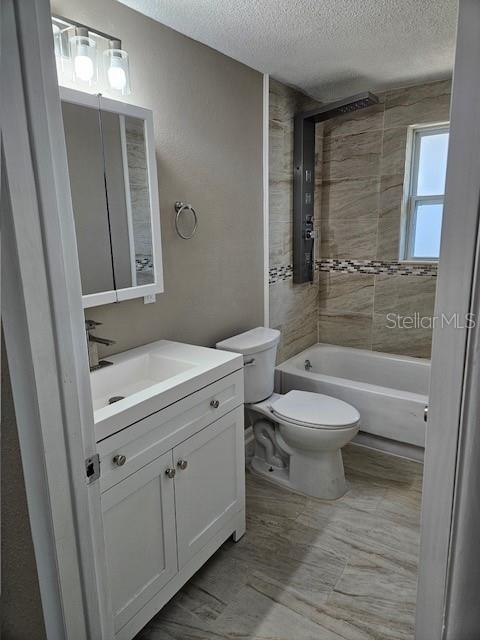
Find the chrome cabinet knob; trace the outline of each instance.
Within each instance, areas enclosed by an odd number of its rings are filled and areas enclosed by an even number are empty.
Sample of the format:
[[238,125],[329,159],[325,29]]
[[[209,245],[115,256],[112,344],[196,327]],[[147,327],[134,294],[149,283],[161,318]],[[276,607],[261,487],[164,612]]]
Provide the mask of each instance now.
[[218,408],[220,404],[219,400],[213,399],[215,400],[211,400],[210,405],[212,408],[216,409]]
[[181,471],[186,469],[188,465],[188,461],[183,459],[179,459],[177,463],[177,465]]
[[126,456],[124,455],[118,454],[113,457],[113,463],[117,466],[122,466],[124,465],[126,461]]
[[176,473],[176,472],[175,468],[167,468],[165,472],[168,478],[172,479],[175,477]]

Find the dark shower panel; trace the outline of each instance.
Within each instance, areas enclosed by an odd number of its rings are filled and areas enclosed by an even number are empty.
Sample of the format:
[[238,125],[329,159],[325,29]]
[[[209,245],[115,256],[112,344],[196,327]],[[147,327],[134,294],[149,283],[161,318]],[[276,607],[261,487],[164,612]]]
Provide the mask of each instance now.
[[293,204],[294,217],[293,240],[293,252],[294,256],[293,273],[294,283],[302,283],[312,281],[315,267],[314,260],[314,231],[315,161],[315,127],[316,123],[378,103],[378,97],[368,91],[321,107],[318,109],[296,114],[294,121],[294,181]]

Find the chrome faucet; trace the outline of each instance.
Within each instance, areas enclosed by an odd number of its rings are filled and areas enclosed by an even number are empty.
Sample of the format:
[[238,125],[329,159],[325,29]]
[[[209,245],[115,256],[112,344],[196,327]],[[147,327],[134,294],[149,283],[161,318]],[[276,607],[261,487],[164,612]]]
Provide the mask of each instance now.
[[90,333],[95,330],[97,326],[101,325],[102,323],[91,320],[85,320],[85,326],[90,372],[110,365],[114,363],[107,360],[99,360],[98,351],[98,343],[107,346],[114,345],[115,341],[110,339],[98,337]]
[[312,369],[312,365],[309,359],[306,359],[304,363],[304,367],[306,371],[310,371]]

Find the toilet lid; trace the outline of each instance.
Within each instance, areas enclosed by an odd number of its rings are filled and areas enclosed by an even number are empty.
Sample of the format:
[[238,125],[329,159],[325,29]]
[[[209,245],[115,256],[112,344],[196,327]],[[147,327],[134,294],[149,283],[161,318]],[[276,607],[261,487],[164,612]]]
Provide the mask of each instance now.
[[279,418],[297,424],[314,428],[343,428],[357,424],[360,418],[360,414],[354,407],[343,401],[323,394],[293,390],[282,396],[271,407],[273,413]]

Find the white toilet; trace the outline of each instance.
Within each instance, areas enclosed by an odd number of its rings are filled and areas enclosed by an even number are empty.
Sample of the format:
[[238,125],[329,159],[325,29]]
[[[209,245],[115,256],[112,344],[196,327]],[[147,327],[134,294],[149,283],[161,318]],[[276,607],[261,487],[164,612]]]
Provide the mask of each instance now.
[[356,435],[360,418],[359,412],[352,406],[340,400],[321,394],[302,391],[291,391],[284,395],[274,393],[274,373],[277,347],[280,339],[280,331],[259,327],[217,343],[216,348],[242,354],[244,358],[245,400],[246,407],[252,420],[255,438],[255,451],[251,466],[253,471],[293,490],[322,499],[336,499],[342,496],[347,490],[341,453],[340,449]]

